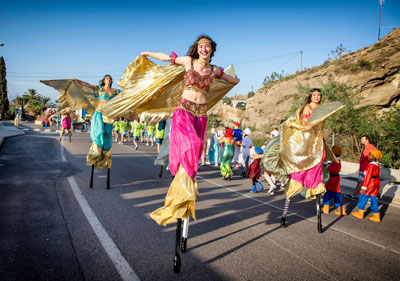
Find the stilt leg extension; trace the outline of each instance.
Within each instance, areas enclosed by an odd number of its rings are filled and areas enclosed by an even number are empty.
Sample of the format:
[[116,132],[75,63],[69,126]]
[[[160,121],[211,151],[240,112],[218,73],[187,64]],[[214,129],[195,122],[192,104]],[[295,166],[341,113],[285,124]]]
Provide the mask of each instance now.
[[107,175],[107,189],[110,189],[110,168],[108,168]]
[[317,229],[319,233],[322,233],[322,226],[321,209],[320,203],[321,199],[320,201],[321,197],[321,194],[317,194],[319,195],[316,195],[316,206],[318,222],[317,225]]
[[175,273],[180,273],[181,261],[180,252],[181,242],[181,234],[182,220],[180,219],[179,218],[177,222],[176,233],[176,241],[175,250],[174,263],[174,267],[173,269]]
[[187,241],[189,228],[189,223],[190,217],[188,217],[184,220],[183,229],[182,237],[181,248],[181,252],[186,252],[187,245]]
[[94,169],[94,165],[92,165],[91,174],[90,184],[90,188],[93,188],[93,179]]
[[286,217],[288,210],[290,202],[290,199],[286,199],[284,208],[283,213],[281,219],[280,226],[283,227],[285,226],[286,218]]

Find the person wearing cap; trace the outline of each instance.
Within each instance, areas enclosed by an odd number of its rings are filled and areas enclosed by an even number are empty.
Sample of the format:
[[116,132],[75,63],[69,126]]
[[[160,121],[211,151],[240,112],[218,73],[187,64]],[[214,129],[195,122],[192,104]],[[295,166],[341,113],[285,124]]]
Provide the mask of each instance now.
[[255,147],[251,149],[251,156],[253,159],[252,163],[250,165],[246,176],[252,180],[252,187],[250,191],[250,192],[254,193],[261,192],[263,189],[262,183],[257,180],[259,179],[261,172],[261,168],[260,164],[263,153],[264,153],[262,148],[258,147]]
[[249,135],[251,134],[251,130],[249,128],[245,128],[244,133],[242,144],[242,153],[245,170],[241,164],[242,172],[242,176],[245,177],[247,173],[249,168],[250,154],[250,150],[253,146],[252,140]]
[[379,193],[380,187],[380,165],[378,161],[380,159],[382,159],[382,153],[377,149],[371,149],[368,156],[369,165],[367,166],[366,173],[364,179],[362,183],[360,194],[357,206],[358,210],[352,213],[353,216],[360,219],[364,219],[364,208],[369,199],[372,213],[372,217],[368,217],[368,221],[369,220],[380,223],[380,215],[378,207],[378,202],[377,197]]
[[219,166],[219,146],[217,134],[215,128],[212,128],[211,130],[210,139],[210,143],[208,155],[209,155],[209,160],[210,164],[217,166]]
[[330,163],[327,167],[330,177],[328,181],[326,182],[325,186],[327,190],[323,197],[323,205],[322,212],[328,214],[329,212],[329,205],[333,197],[335,203],[335,207],[338,209],[333,213],[336,215],[342,216],[346,215],[342,201],[340,190],[340,186],[341,180],[339,173],[341,169],[341,164],[340,157],[342,153],[342,147],[337,145],[332,146],[332,151],[337,158],[338,162],[334,162]]
[[240,123],[236,122],[234,127],[236,128],[233,130],[234,148],[234,154],[233,158],[235,169],[239,169],[239,156],[242,143],[242,138],[243,134],[241,129],[240,128]]
[[233,156],[234,149],[233,146],[234,141],[233,136],[233,131],[231,128],[227,127],[225,131],[225,135],[218,141],[224,145],[223,152],[221,160],[220,170],[224,180],[231,180],[233,173],[230,164],[232,160]]
[[359,174],[356,187],[353,193],[354,194],[344,194],[345,197],[353,201],[356,200],[361,188],[367,168],[369,164],[368,157],[370,151],[374,149],[376,149],[376,147],[370,143],[370,141],[369,136],[365,135],[364,134],[361,138],[361,142],[364,146],[364,148],[361,154],[360,159]]

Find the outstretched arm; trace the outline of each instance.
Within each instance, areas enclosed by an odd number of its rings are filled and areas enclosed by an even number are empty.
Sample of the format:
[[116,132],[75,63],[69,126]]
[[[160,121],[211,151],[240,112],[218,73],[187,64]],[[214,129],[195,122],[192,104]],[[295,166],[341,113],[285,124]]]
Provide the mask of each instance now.
[[223,68],[219,67],[215,67],[213,73],[214,76],[219,79],[222,79],[229,82],[234,84],[238,84],[240,81],[241,80],[235,77],[232,77],[232,76],[224,72],[223,73]]
[[171,53],[171,55],[165,53],[159,52],[141,52],[141,56],[154,58],[159,60],[169,62],[173,62],[176,64],[182,65],[186,68],[190,67],[190,63],[191,59],[189,56],[178,57],[180,56],[173,57]]
[[86,82],[79,80],[75,78],[71,78],[70,80],[74,81],[80,84],[81,85],[88,87],[94,90],[97,90],[96,86],[90,84]]

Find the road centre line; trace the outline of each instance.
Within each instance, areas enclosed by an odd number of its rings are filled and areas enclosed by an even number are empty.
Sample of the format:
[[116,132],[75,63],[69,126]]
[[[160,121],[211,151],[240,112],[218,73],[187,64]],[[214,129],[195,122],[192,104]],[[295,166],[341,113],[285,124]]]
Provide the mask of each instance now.
[[68,181],[75,197],[79,204],[85,216],[92,228],[95,234],[109,257],[123,280],[126,281],[138,281],[140,280],[134,271],[126,260],[122,255],[120,251],[101,223],[98,219],[94,212],[91,208],[73,177],[68,177]]
[[[77,201],[81,209],[92,228],[96,236],[101,244],[114,265],[121,277],[125,281],[138,281],[140,280],[134,271],[126,260],[105,229],[91,208],[80,189],[75,180],[73,176],[67,178],[70,186]],[[64,154],[63,137],[60,144],[61,150],[61,157],[63,162],[67,162]]]

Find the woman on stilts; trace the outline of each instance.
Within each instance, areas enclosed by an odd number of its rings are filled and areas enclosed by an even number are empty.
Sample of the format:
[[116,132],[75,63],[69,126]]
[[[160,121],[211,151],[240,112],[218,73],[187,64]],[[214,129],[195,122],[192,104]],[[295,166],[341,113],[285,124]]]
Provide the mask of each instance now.
[[178,105],[173,114],[170,137],[169,160],[169,167],[171,172],[174,177],[166,197],[164,207],[158,209],[151,213],[151,217],[158,223],[162,225],[177,222],[176,245],[174,264],[174,272],[180,272],[181,224],[181,220],[189,217],[191,215],[195,219],[195,204],[198,194],[198,190],[196,178],[199,162],[203,148],[207,125],[207,96],[213,79],[223,79],[236,85],[240,80],[225,73],[223,68],[212,65],[210,63],[216,49],[216,43],[209,37],[204,35],[199,37],[196,41],[190,48],[186,56],[181,57],[177,56],[174,52],[170,55],[164,53],[142,52],[141,55],[150,57],[184,66],[186,70],[184,74],[184,88]]
[[91,173],[90,188],[93,188],[93,178],[94,168],[100,169],[107,168],[107,189],[110,189],[110,171],[112,164],[111,154],[112,140],[113,120],[111,120],[102,114],[102,107],[110,100],[120,93],[120,90],[112,88],[112,77],[109,75],[105,75],[101,81],[100,79],[99,85],[95,86],[85,82],[72,78],[72,80],[82,85],[98,91],[98,96],[99,102],[91,120],[91,132],[90,132],[92,143],[87,156],[86,166],[92,166]]
[[[305,189],[306,198],[310,199],[315,197],[318,221],[317,227],[318,232],[322,232],[320,200],[325,191],[323,180],[322,165],[327,154],[332,161],[337,161],[330,148],[325,145],[322,132],[323,120],[344,106],[339,102],[335,102],[320,106],[322,94],[320,89],[314,88],[310,92],[304,105],[294,114],[287,119],[282,126],[282,134],[278,137],[271,139],[266,148],[266,152],[262,161],[264,170],[272,173],[283,181],[284,183],[288,176],[289,182],[285,189],[286,200],[281,220],[281,226],[285,226],[286,218],[291,198]],[[317,112],[312,116],[313,111]]]

